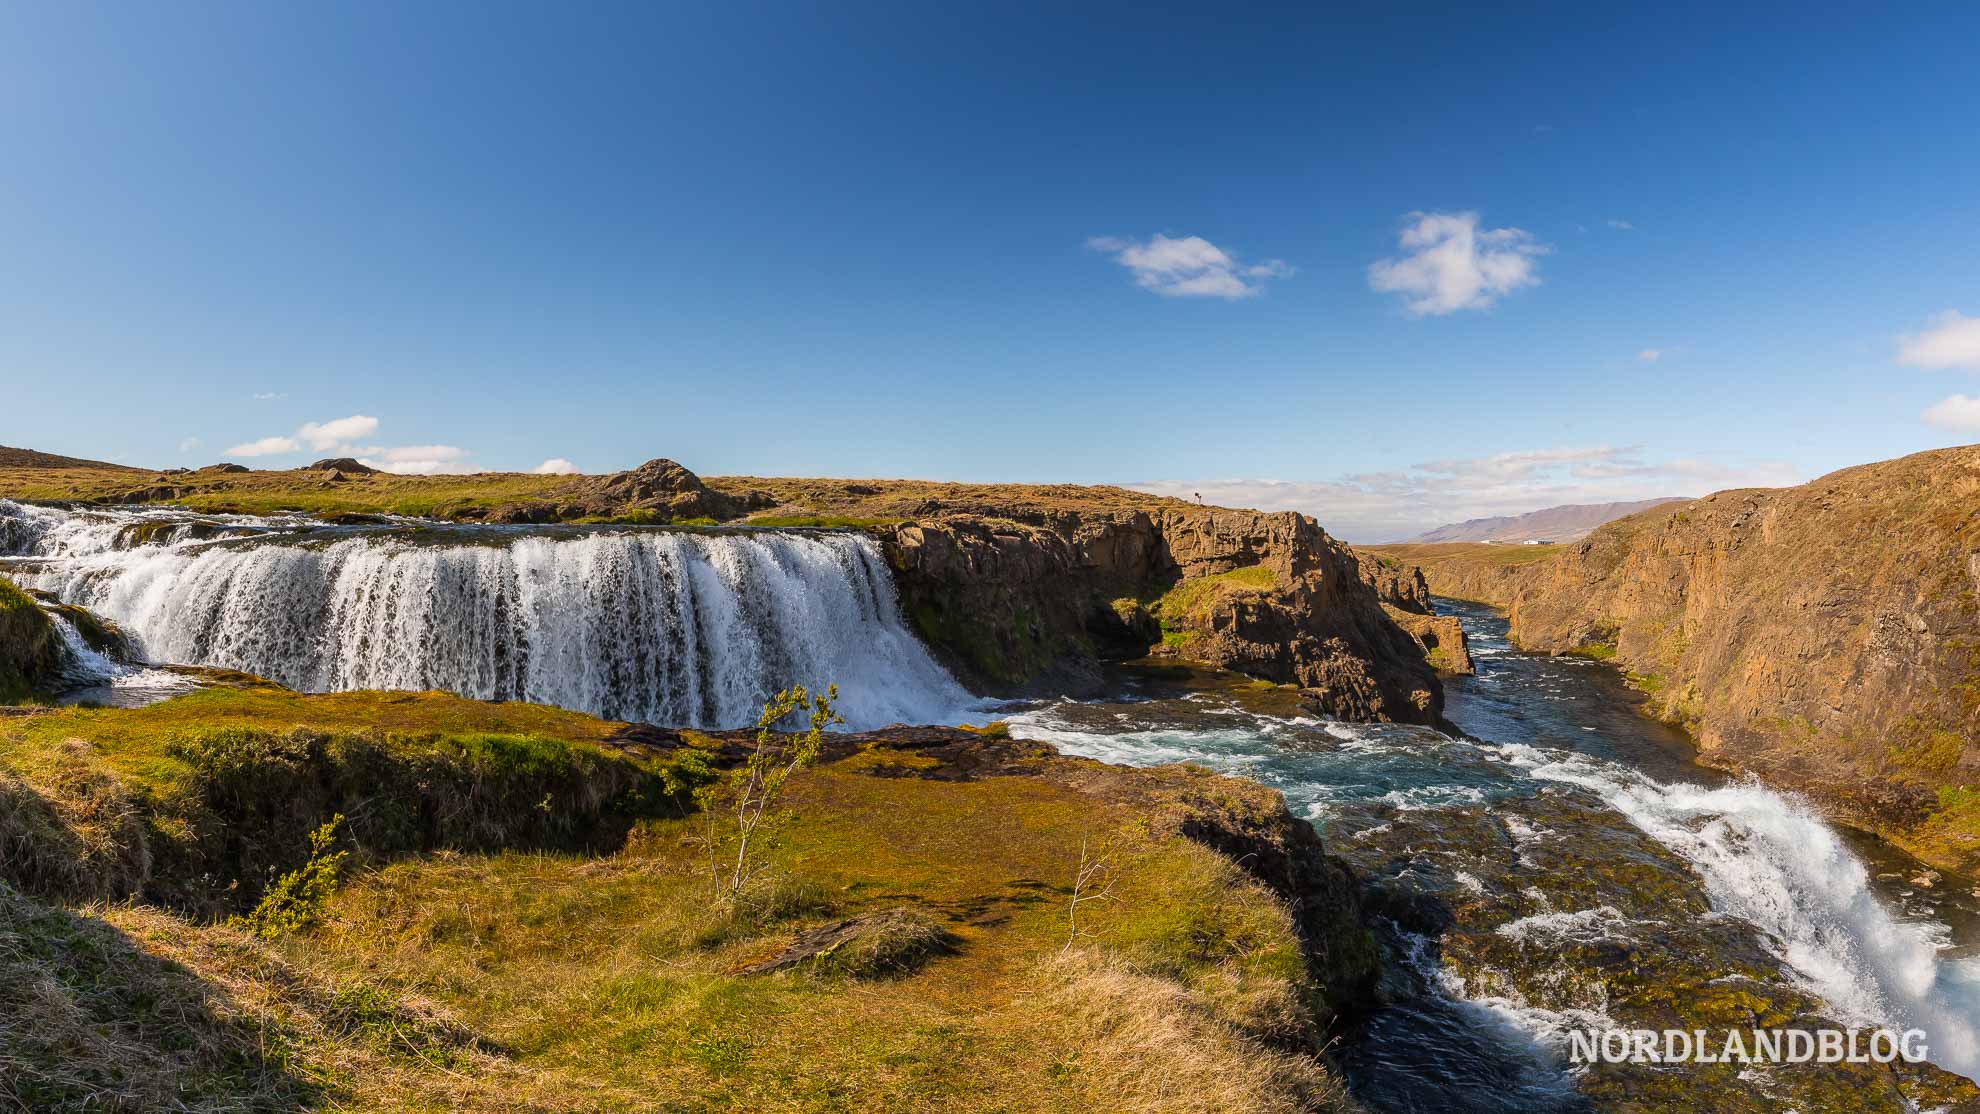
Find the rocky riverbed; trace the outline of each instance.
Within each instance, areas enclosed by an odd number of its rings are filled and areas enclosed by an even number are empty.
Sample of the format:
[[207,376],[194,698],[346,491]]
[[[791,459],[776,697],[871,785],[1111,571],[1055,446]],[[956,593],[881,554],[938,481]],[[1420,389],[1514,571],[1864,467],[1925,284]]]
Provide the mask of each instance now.
[[[1980,1092],[1964,1077],[1980,1069],[1980,987],[1968,929],[1972,897],[1913,884],[1926,868],[1885,847],[1868,856],[1801,801],[1694,766],[1684,736],[1641,715],[1615,672],[1595,662],[1518,654],[1506,639],[1504,621],[1485,608],[1457,607],[1479,662],[1478,675],[1451,683],[1449,715],[1469,738],[1399,725],[1348,725],[1300,716],[1276,690],[1196,684],[1181,676],[1142,675],[1130,701],[1049,704],[1019,714],[1014,730],[1114,762],[1197,761],[1278,787],[1370,885],[1392,956],[1380,1007],[1343,1041],[1341,1058],[1363,1101],[1381,1110],[1572,1111],[1576,1110],[1883,1111],[1980,1109]],[[1875,1026],[1925,1029],[1934,1064],[1571,1064],[1567,1034],[1579,1029],[1806,1030]]]

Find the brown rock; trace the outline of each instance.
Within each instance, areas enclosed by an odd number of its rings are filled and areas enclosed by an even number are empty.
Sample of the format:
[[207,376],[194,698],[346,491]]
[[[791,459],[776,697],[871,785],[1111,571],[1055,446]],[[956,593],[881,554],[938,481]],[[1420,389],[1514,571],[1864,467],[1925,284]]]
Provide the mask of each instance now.
[[1554,558],[1516,574],[1507,591],[1514,636],[1526,647],[1551,652],[1591,650],[1646,679],[1653,710],[1694,730],[1704,760],[1807,792],[1840,817],[1879,830],[1939,865],[1980,871],[1980,841],[1940,790],[1980,787],[1980,603],[1976,599],[1973,556],[1980,547],[1980,446],[1965,446],[1847,469],[1794,488],[1735,490],[1648,511],[1607,525]]
[[907,617],[960,677],[981,692],[1082,691],[1068,680],[1098,681],[1093,659],[1103,651],[1132,657],[1148,651],[1150,630],[1141,605],[1181,583],[1256,566],[1272,569],[1271,586],[1212,594],[1187,615],[1173,617],[1191,658],[1276,682],[1302,685],[1327,712],[1344,718],[1436,723],[1441,713],[1442,691],[1420,645],[1390,619],[1363,578],[1354,554],[1301,514],[1163,509],[1041,513],[1036,524],[955,514],[902,524],[884,535]]
[[666,521],[700,518],[729,521],[774,504],[772,497],[752,490],[734,494],[711,489],[694,473],[670,459],[659,458],[633,469],[601,477],[586,477],[559,491],[583,512],[578,516],[619,517],[645,512]]
[[308,465],[305,470],[340,472],[346,476],[376,474],[378,470],[365,465],[353,458],[344,457],[323,459]]

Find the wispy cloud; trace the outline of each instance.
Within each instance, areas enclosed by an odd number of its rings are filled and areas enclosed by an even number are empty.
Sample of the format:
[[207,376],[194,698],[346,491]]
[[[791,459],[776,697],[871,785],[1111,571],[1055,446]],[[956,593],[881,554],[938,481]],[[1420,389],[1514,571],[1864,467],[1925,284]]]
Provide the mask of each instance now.
[[265,437],[229,448],[226,455],[249,457],[298,452],[305,446],[318,451],[324,451],[370,435],[377,430],[379,423],[376,418],[360,414],[319,423],[305,423],[292,434]]
[[1560,504],[1596,503],[1703,494],[1732,487],[1786,485],[1803,480],[1797,469],[1783,461],[1692,458],[1649,459],[1638,449],[1598,445],[1508,452],[1488,456],[1427,461],[1395,471],[1352,474],[1332,480],[1307,482],[1259,479],[1151,482],[1128,485],[1140,490],[1186,498],[1198,493],[1209,503],[1269,510],[1296,510],[1314,516],[1327,530],[1351,541],[1372,542],[1408,537],[1443,524],[1475,518],[1518,514]]
[[288,396],[286,392],[257,392],[251,396],[255,401],[268,401],[286,399]]
[[471,450],[452,445],[362,446],[359,442],[376,434],[381,424],[377,418],[359,413],[346,417],[302,424],[292,435],[275,435],[233,446],[226,451],[226,456],[248,458],[299,453],[306,449],[323,455],[352,457],[374,469],[401,474],[469,473],[480,470],[470,462]]
[[1638,353],[1638,357],[1642,362],[1651,363],[1657,362],[1664,355],[1664,350],[1659,348],[1645,348]]
[[296,436],[311,448],[320,451],[351,443],[361,438],[369,437],[377,431],[380,423],[376,418],[360,414],[321,423],[306,423],[297,430]]
[[1926,409],[1921,415],[1924,421],[1934,426],[1960,432],[1980,431],[1980,399],[1963,394],[1955,394]]
[[531,471],[535,474],[544,475],[570,475],[579,474],[580,470],[570,460],[563,458],[549,458]]
[[362,464],[386,472],[412,475],[463,474],[478,471],[467,459],[471,454],[468,449],[449,445],[422,445],[398,447],[372,447],[350,450]]
[[1630,221],[1619,219],[1610,219],[1605,222],[1612,229],[1626,231],[1634,230],[1634,226]]
[[1980,318],[1967,317],[1955,310],[1948,310],[1932,318],[1932,325],[1923,331],[1899,338],[1899,348],[1896,359],[1901,364],[1929,369],[1953,369],[1980,370]]
[[1233,300],[1251,297],[1261,293],[1267,280],[1290,277],[1296,269],[1278,258],[1247,264],[1205,239],[1194,236],[1173,238],[1158,233],[1145,242],[1115,237],[1093,237],[1086,242],[1087,249],[1107,253],[1132,274],[1137,285],[1165,297],[1215,297]]
[[1404,255],[1377,261],[1368,268],[1368,282],[1375,291],[1402,295],[1406,309],[1414,315],[1444,315],[1464,309],[1487,309],[1501,297],[1523,287],[1539,285],[1537,257],[1553,250],[1519,228],[1480,229],[1477,212],[1441,213],[1409,213],[1398,239]]
[[202,443],[200,437],[184,437],[178,444],[178,450],[183,453],[188,452],[199,447]]
[[302,445],[292,437],[276,435],[262,438],[230,447],[223,455],[231,457],[255,457],[286,454],[300,451]]

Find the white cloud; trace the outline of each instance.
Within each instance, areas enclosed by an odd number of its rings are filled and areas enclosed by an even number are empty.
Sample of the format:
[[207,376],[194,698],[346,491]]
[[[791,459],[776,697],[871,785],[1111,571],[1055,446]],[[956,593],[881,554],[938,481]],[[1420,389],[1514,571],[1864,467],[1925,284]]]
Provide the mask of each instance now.
[[1465,309],[1484,309],[1494,304],[1498,298],[1526,286],[1539,285],[1536,257],[1552,250],[1521,228],[1480,230],[1477,212],[1433,213],[1409,213],[1398,240],[1405,253],[1401,258],[1383,259],[1369,266],[1368,280],[1374,291],[1402,294],[1407,310],[1415,315],[1442,315]]
[[257,392],[251,396],[255,401],[266,401],[286,399],[288,396],[286,392]]
[[544,475],[571,475],[580,474],[580,471],[570,460],[563,458],[549,458],[531,471],[535,474]]
[[1651,363],[1657,362],[1665,352],[1661,349],[1657,348],[1645,348],[1638,353],[1638,357],[1641,361]]
[[1732,461],[1689,458],[1646,460],[1638,450],[1597,445],[1500,453],[1484,457],[1430,461],[1395,471],[1349,475],[1329,481],[1300,482],[1241,479],[1151,482],[1128,485],[1135,489],[1188,499],[1199,493],[1208,503],[1268,510],[1296,510],[1313,516],[1332,533],[1352,541],[1376,542],[1411,536],[1443,524],[1475,518],[1518,514],[1555,505],[1639,500],[1653,497],[1699,495],[1732,487],[1787,485],[1804,479],[1792,465],[1779,461]]
[[270,436],[229,449],[226,455],[248,457],[298,453],[306,447],[311,451],[329,456],[348,456],[381,471],[403,474],[462,474],[480,470],[469,462],[470,450],[453,445],[376,446],[359,447],[356,440],[375,433],[381,424],[377,418],[359,414],[327,421],[306,423],[298,428],[293,436]]
[[1616,219],[1610,219],[1605,222],[1610,228],[1623,231],[1634,230],[1634,225],[1630,222],[1626,220]]
[[378,419],[360,414],[321,423],[306,423],[297,430],[296,437],[315,450],[322,451],[372,435],[380,427]]
[[1929,424],[1954,431],[1980,431],[1980,399],[1962,394],[1954,394],[1923,411],[1922,418]]
[[181,452],[188,452],[200,446],[202,442],[198,436],[183,438],[178,444],[178,450]]
[[1264,289],[1264,280],[1291,277],[1296,269],[1282,260],[1272,259],[1245,265],[1229,253],[1199,236],[1172,238],[1158,233],[1144,243],[1116,237],[1094,237],[1085,242],[1088,249],[1107,253],[1131,272],[1138,285],[1160,295],[1172,297],[1216,297],[1236,299],[1254,296]]
[[371,447],[347,450],[356,454],[361,463],[384,472],[411,475],[466,474],[480,470],[467,461],[471,451],[457,446],[443,445],[421,445],[397,447]]
[[293,438],[285,436],[272,436],[234,446],[225,451],[225,456],[253,457],[291,453],[299,451],[301,447],[300,443]]
[[1931,369],[1959,368],[1980,371],[1980,318],[1967,317],[1955,310],[1949,310],[1932,318],[1933,326],[1922,332],[1901,337],[1897,360],[1901,364]]

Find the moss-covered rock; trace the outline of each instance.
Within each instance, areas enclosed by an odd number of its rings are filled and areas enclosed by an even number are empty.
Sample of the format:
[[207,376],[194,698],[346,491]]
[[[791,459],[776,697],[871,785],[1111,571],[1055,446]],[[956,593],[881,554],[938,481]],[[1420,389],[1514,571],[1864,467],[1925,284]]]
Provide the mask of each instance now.
[[53,687],[61,666],[60,643],[51,620],[34,599],[10,581],[0,577],[0,703],[20,703],[45,694]]

